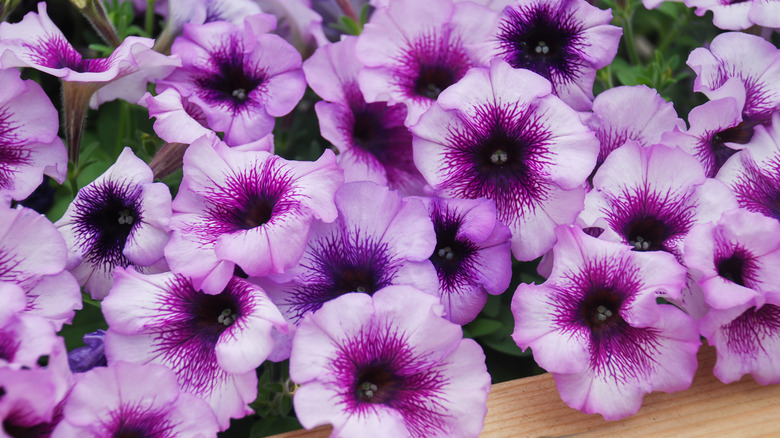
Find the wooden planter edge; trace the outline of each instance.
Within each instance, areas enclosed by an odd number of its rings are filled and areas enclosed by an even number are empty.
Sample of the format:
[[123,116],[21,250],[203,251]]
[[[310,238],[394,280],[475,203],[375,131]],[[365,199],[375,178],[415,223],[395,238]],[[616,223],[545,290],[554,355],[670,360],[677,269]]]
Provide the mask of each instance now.
[[[717,436],[780,436],[780,385],[761,386],[748,375],[738,382],[727,385],[719,381],[712,372],[716,359],[715,349],[704,344],[698,353],[699,365],[692,386],[688,390],[674,393],[652,393],[645,396],[641,410],[635,415],[619,421],[605,421],[599,414],[587,415],[568,407],[559,397],[552,375],[547,374],[494,384],[488,399],[488,411],[481,438],[513,437],[600,436],[706,437]],[[331,429],[327,426],[308,431],[302,430],[273,436],[275,438],[329,438]]]

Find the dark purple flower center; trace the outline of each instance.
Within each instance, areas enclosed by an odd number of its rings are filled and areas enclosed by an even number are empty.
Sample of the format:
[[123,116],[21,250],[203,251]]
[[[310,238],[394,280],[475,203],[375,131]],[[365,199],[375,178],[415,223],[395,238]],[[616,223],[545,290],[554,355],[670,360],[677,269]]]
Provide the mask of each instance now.
[[650,216],[636,218],[629,222],[626,227],[624,233],[629,244],[637,251],[654,251],[663,250],[665,241],[671,236],[670,230],[664,222],[656,217]]
[[738,246],[732,250],[730,254],[725,254],[716,256],[715,265],[716,270],[719,276],[725,279],[744,287],[750,287],[754,280],[755,271],[757,267],[753,257],[745,248]]
[[358,231],[338,233],[324,237],[310,245],[301,262],[305,272],[306,284],[295,289],[286,302],[290,304],[293,320],[297,320],[309,311],[315,311],[328,301],[350,292],[360,292],[370,294],[392,284],[399,266],[398,261],[390,254],[387,243],[381,242],[372,237],[364,237]]
[[538,2],[531,5],[508,7],[504,10],[504,17],[500,25],[498,39],[505,60],[515,68],[526,68],[556,83],[571,81],[578,76],[583,65],[579,50],[581,28],[581,24],[572,14],[553,5]]
[[402,378],[388,371],[385,367],[376,365],[369,366],[359,372],[357,379],[356,397],[362,401],[369,403],[385,404],[394,399],[403,382]]
[[496,202],[500,220],[507,224],[513,222],[523,209],[528,208],[546,196],[548,187],[544,179],[548,163],[550,132],[541,120],[542,115],[536,113],[536,108],[515,104],[506,106],[486,105],[475,108],[475,117],[461,120],[464,125],[463,131],[450,128],[447,137],[448,148],[445,152],[445,167],[448,177],[442,184],[443,188],[453,191],[460,197],[473,199],[485,196]]
[[587,295],[585,299],[580,303],[578,310],[585,325],[589,327],[592,333],[597,336],[603,334],[607,334],[616,328],[623,320],[619,313],[624,299],[622,295],[606,288],[601,288]]
[[211,53],[209,66],[201,69],[195,81],[198,86],[201,97],[208,102],[229,104],[236,111],[251,103],[251,93],[263,84],[266,78],[265,72],[245,59],[243,45],[240,40],[233,37],[228,39],[222,47]]
[[714,177],[718,171],[728,159],[738,151],[726,145],[725,143],[747,144],[752,138],[754,131],[754,124],[742,122],[737,125],[712,134],[708,141],[704,139],[699,147],[705,149],[703,155],[710,158],[705,160],[705,164],[708,170],[708,177]]
[[141,187],[130,182],[107,180],[83,188],[74,202],[76,207],[74,217],[76,233],[78,237],[78,244],[88,261],[93,264],[113,268],[117,266],[128,267],[131,263],[123,254],[126,243],[143,219],[141,208]]
[[776,155],[765,162],[759,164],[754,161],[748,150],[741,152],[744,169],[735,182],[730,186],[736,195],[740,207],[780,220],[780,155]]
[[17,130],[20,127],[10,122],[9,108],[5,107],[0,107],[0,188],[5,189],[9,189],[13,188],[15,181],[15,175],[19,167],[31,164],[30,155],[30,150],[23,144],[30,140],[19,138]]
[[394,76],[398,78],[399,84],[408,94],[410,98],[421,98],[427,100],[435,100],[442,91],[461,79],[472,64],[464,49],[459,36],[455,35],[449,27],[441,28],[441,34],[432,33],[421,36],[413,42],[401,60],[401,66]]
[[477,251],[476,245],[469,240],[458,238],[457,234],[462,224],[462,218],[444,205],[436,207],[431,215],[437,240],[436,247],[430,259],[437,271],[440,286],[447,292],[456,291],[465,285],[473,282],[472,273],[470,269],[473,258]]
[[52,36],[45,40],[40,40],[33,44],[25,44],[25,46],[30,52],[29,56],[33,62],[47,68],[58,69],[66,68],[79,73],[92,72],[103,72],[109,69],[111,62],[111,58],[83,59],[80,53],[73,48],[63,36]]
[[113,429],[112,438],[173,438],[175,435],[175,426],[171,424],[163,413],[159,412],[151,412],[140,406],[121,406],[119,410],[112,413],[113,424],[109,425],[109,428]]

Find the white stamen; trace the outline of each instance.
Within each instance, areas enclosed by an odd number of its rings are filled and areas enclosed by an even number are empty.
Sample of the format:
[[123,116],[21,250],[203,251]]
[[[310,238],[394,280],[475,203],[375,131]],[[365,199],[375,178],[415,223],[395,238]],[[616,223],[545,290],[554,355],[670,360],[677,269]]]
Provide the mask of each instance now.
[[493,153],[490,158],[492,163],[495,164],[504,164],[508,160],[508,156],[507,153],[500,149],[499,149],[494,152]]
[[535,52],[538,54],[543,54],[545,55],[549,53],[550,49],[550,47],[546,45],[547,44],[543,41],[539,41],[537,47],[536,45]]
[[640,250],[648,250],[650,247],[651,242],[644,240],[643,236],[637,236],[636,240],[632,240],[628,243],[635,248],[633,249]]
[[123,225],[125,224],[129,225],[133,223],[134,221],[134,217],[133,217],[128,209],[124,209],[119,212],[119,216],[118,223]]
[[357,292],[365,293],[367,290],[367,288],[363,286],[358,286],[356,289]]
[[599,321],[605,321],[610,317],[612,316],[612,312],[609,309],[602,305],[601,305],[597,307],[597,309],[598,314],[596,316]]
[[245,92],[247,91],[242,88],[238,88],[238,89],[233,90],[232,95],[233,97],[243,101],[247,98],[247,93]]
[[231,309],[224,309],[218,317],[218,322],[221,323],[226,326],[230,326],[230,325],[237,320],[236,316]]
[[369,399],[373,399],[374,394],[378,389],[377,385],[370,382],[362,382],[359,388],[359,394],[361,398]]
[[446,247],[441,249],[437,252],[438,256],[447,260],[453,260],[455,256],[455,255],[451,247],[447,246],[449,247]]

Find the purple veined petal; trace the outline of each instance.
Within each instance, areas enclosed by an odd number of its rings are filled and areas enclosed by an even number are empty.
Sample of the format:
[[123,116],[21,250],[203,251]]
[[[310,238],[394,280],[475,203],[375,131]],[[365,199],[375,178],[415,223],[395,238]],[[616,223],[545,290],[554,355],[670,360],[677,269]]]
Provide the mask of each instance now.
[[598,142],[591,130],[581,124],[571,122],[579,119],[574,111],[549,92],[550,84],[538,75],[522,69],[514,69],[502,60],[495,60],[489,69],[473,69],[457,84],[444,91],[439,99],[412,129],[415,163],[428,182],[440,196],[471,199],[485,197],[495,201],[499,220],[511,229],[513,253],[517,259],[532,260],[548,251],[554,242],[553,230],[557,224],[572,223],[580,211],[585,193],[584,182],[593,166],[598,152]]
[[58,399],[57,388],[50,372],[44,369],[38,370],[15,370],[4,366],[0,371],[0,387],[4,389],[3,402],[0,406],[0,420],[3,424],[3,436],[49,436],[61,416],[61,398]]
[[699,48],[692,51],[686,63],[697,73],[693,91],[701,91],[713,99],[724,97],[718,90],[727,83],[729,79],[736,78],[744,85],[745,101],[742,110],[743,120],[753,123],[766,123],[780,104],[780,90],[777,85],[780,74],[780,53],[774,45],[760,37],[738,32],[728,32],[714,38],[709,49]]
[[[209,294],[196,290],[187,278],[171,273],[144,275],[132,270],[118,270],[114,286],[102,305],[110,328],[106,336],[106,353],[109,364],[122,360],[144,363],[150,362],[162,364],[172,368],[184,390],[204,398],[216,412],[222,430],[227,428],[229,418],[240,418],[250,411],[246,405],[256,397],[256,381],[255,369],[266,358],[261,355],[270,351],[271,327],[285,331],[286,326],[279,312],[269,301],[261,288],[236,277],[232,278],[224,290],[216,294]],[[246,346],[247,341],[263,340],[257,351],[243,353],[229,350]],[[249,339],[239,339],[246,334]]]
[[65,238],[71,257],[78,261],[77,266],[70,268],[79,281],[95,299],[103,298],[110,288],[113,270],[117,267],[139,266],[143,267],[152,265],[163,257],[163,249],[168,239],[167,227],[171,212],[171,194],[163,183],[153,183],[152,170],[129,149],[125,148],[114,165],[94,181],[80,190],[64,215],[55,225]]
[[770,27],[775,27],[780,24],[775,15],[778,11],[774,1],[756,1],[750,0],[744,1],[725,0],[727,1],[703,0],[685,0],[686,5],[690,7],[696,7],[696,14],[703,17],[707,11],[713,11],[713,24],[721,29],[734,30],[744,30],[756,24],[761,26]]
[[174,89],[170,88],[155,96],[147,93],[139,103],[147,107],[149,111],[149,116],[157,118],[154,125],[155,132],[163,139],[168,142],[178,142],[189,144],[211,131],[205,125],[207,121],[201,110],[195,105],[190,103]]
[[57,136],[58,117],[57,112],[39,85],[32,81],[21,81],[18,69],[11,68],[0,72],[0,80],[4,85],[4,91],[0,93],[0,194],[7,195],[16,200],[22,200],[31,194],[43,179],[43,174],[49,175],[61,184],[64,180],[67,166],[67,156],[63,143]]
[[151,364],[141,365],[123,362],[118,362],[109,367],[98,367],[84,374],[74,387],[65,405],[63,419],[52,436],[58,438],[73,438],[86,435],[103,438],[142,433],[149,437],[189,436],[198,437],[214,436],[219,429],[214,414],[204,401],[179,389],[175,376],[167,367]]
[[670,392],[685,389],[691,384],[696,367],[696,353],[700,344],[697,327],[693,319],[674,306],[656,304],[656,288],[681,290],[686,272],[668,253],[641,254],[631,251],[628,247],[587,236],[579,227],[558,227],[552,273],[543,285],[520,284],[511,304],[516,323],[513,339],[523,348],[531,347],[539,364],[553,373],[562,398],[568,405],[587,413],[601,413],[608,421],[634,414],[639,409],[643,394],[656,390]]
[[[307,425],[331,423],[337,433],[362,435],[368,432],[365,428],[382,422],[382,431],[402,431],[402,435],[415,437],[474,436],[480,432],[489,380],[483,373],[482,355],[479,348],[473,341],[460,339],[458,326],[441,318],[436,299],[410,287],[393,287],[378,292],[372,297],[362,294],[348,294],[328,303],[321,309],[305,318],[296,336],[291,357],[291,377],[300,384],[302,392],[296,394],[294,401],[300,420]],[[323,400],[328,395],[332,409],[315,408],[314,402]],[[432,331],[441,336],[429,336]],[[346,319],[344,324],[337,322]]]
[[582,0],[574,1],[555,1],[521,0],[503,9],[495,44],[499,48],[501,57],[515,68],[527,68],[552,82],[555,94],[575,109],[581,111],[589,109],[593,98],[592,88],[596,70],[610,63],[615,56],[622,29],[608,24],[612,18],[611,11],[603,11]]

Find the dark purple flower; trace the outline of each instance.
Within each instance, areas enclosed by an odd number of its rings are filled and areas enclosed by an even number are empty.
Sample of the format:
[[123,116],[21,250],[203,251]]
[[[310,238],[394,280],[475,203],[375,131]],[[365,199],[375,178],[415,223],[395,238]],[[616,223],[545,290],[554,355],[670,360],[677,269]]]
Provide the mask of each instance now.
[[100,329],[95,332],[86,334],[82,337],[85,346],[76,348],[68,353],[68,360],[71,371],[78,373],[84,372],[98,366],[106,366],[107,363],[104,351],[104,341],[105,331]]
[[685,280],[685,269],[668,253],[638,253],[623,245],[604,241],[585,235],[579,227],[562,227],[557,228],[558,241],[555,247],[552,273],[546,282],[540,285],[521,283],[512,301],[512,311],[515,318],[514,339],[521,348],[533,348],[535,361],[546,370],[553,373],[559,393],[567,404],[586,413],[600,413],[609,421],[635,414],[639,410],[644,394],[653,391],[673,392],[687,389],[691,384],[697,364],[696,355],[700,342],[695,321],[675,306],[656,304],[659,290],[671,297],[678,297]]
[[181,57],[183,65],[164,80],[158,82],[158,92],[172,86],[191,103],[198,106],[205,116],[209,128],[225,133],[225,140],[231,144],[245,144],[261,139],[272,131],[275,117],[283,116],[291,111],[302,97],[306,86],[301,67],[301,57],[293,47],[278,36],[265,33],[276,25],[272,17],[260,14],[248,17],[239,28],[225,21],[197,25],[189,24],[185,26],[183,36],[176,39],[172,47],[172,53]]
[[407,113],[406,106],[400,104],[388,105],[384,102],[367,103],[357,84],[358,73],[362,66],[355,56],[356,38],[346,36],[342,41],[321,47],[305,62],[303,67],[309,84],[325,101],[317,102],[315,106],[323,136],[339,149],[338,162],[345,171],[346,182],[366,180],[398,190],[404,195],[420,195],[425,182],[413,162],[412,145],[412,135],[404,124]]
[[596,70],[610,64],[616,53],[622,29],[609,24],[612,19],[611,10],[604,11],[592,6],[584,0],[519,0],[509,4],[503,11],[497,35],[497,44],[500,56],[515,68],[529,69],[549,80],[553,85],[553,92],[577,110],[589,110],[593,94],[592,90]]
[[532,260],[548,251],[554,243],[554,227],[559,224],[573,223],[580,211],[585,194],[584,183],[593,168],[598,152],[598,142],[593,132],[582,124],[574,111],[551,93],[551,85],[547,80],[525,69],[514,69],[504,61],[494,60],[489,69],[474,68],[461,81],[443,92],[438,99],[413,127],[415,163],[432,188],[445,197],[472,199],[486,197],[495,201],[499,220],[512,230],[512,252],[519,260]]
[[188,437],[214,437],[218,430],[216,419],[208,405],[199,398],[181,391],[174,375],[169,368],[152,364],[140,365],[131,363],[119,362],[109,367],[99,367],[85,373],[74,386],[64,406],[63,419],[52,434],[52,438],[76,438],[88,436],[98,438],[136,437],[155,438]]
[[484,365],[484,354],[474,340],[463,339],[460,327],[442,318],[438,300],[411,287],[395,286],[378,291],[373,297],[363,294],[347,294],[326,304],[317,312],[308,314],[303,320],[295,338],[290,363],[291,378],[301,386],[295,391],[294,402],[297,417],[306,428],[332,423],[336,436],[391,438],[397,437],[432,438],[462,438],[478,436],[483,424],[490,381]]
[[163,257],[163,249],[168,240],[168,223],[171,212],[171,196],[168,187],[161,183],[153,183],[152,171],[145,162],[135,156],[130,148],[125,148],[115,163],[102,175],[80,190],[64,215],[55,225],[65,238],[70,254],[70,268],[80,283],[93,298],[100,299],[107,294],[112,282],[113,270],[117,267],[139,266],[147,267],[159,262]]
[[247,405],[257,396],[257,378],[255,369],[266,359],[272,348],[271,330],[287,330],[283,317],[259,287],[237,277],[231,278],[224,290],[216,294],[207,294],[195,288],[189,279],[172,273],[144,275],[132,270],[117,269],[114,285],[101,308],[110,327],[105,339],[105,349],[110,367],[118,361],[162,364],[173,369],[183,390],[203,398],[211,405],[217,415],[221,429],[228,428],[230,418],[239,418],[251,412]]
[[495,12],[471,2],[461,2],[453,4],[452,0],[397,0],[375,11],[357,41],[357,57],[367,67],[359,74],[359,86],[368,102],[385,101],[391,104],[402,102],[407,106],[406,126],[410,126],[416,123],[420,116],[437,98],[441,92],[461,79],[470,67],[485,65],[490,56],[484,51],[475,50],[471,45],[486,41],[498,16]]

